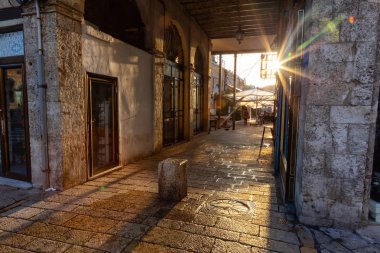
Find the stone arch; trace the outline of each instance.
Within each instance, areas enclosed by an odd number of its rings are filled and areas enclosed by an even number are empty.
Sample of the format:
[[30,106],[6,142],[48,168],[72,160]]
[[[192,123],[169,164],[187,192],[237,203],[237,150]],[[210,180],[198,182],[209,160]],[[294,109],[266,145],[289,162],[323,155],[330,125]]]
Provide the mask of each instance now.
[[135,0],[131,0],[127,1],[123,0],[86,0],[84,6],[84,19],[88,22],[96,26],[100,30],[118,39],[141,49],[145,49],[145,25],[140,14],[139,8]]
[[[171,17],[166,16],[165,19],[166,19],[165,24],[164,46],[164,47],[165,48],[166,40],[166,32],[169,27],[174,27],[176,30],[181,40],[181,42],[183,53],[183,65],[186,66],[189,62],[188,48],[187,37],[187,33],[185,30],[178,21],[175,20],[170,18]],[[185,69],[185,73],[187,71],[186,67]],[[164,50],[165,53],[165,49]]]
[[165,38],[163,47],[166,60],[164,69],[163,92],[163,145],[166,146],[172,145],[186,139],[186,125],[188,121],[187,105],[189,93],[187,83],[185,62],[187,62],[186,55],[186,51],[184,48],[184,37],[181,35],[177,25],[171,23],[165,27],[164,36]]
[[165,31],[164,52],[166,57],[166,59],[181,65],[184,65],[184,58],[185,56],[183,48],[183,43],[180,35],[176,26],[172,24],[173,25],[166,26]]

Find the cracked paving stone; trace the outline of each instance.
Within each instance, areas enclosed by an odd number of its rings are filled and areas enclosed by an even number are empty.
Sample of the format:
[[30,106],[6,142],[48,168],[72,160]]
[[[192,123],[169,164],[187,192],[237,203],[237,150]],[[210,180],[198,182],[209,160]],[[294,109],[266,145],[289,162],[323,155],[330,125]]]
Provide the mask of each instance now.
[[117,225],[117,221],[105,218],[94,217],[83,215],[79,215],[64,223],[63,225],[71,228],[84,230],[96,232],[106,232],[112,228]]
[[174,209],[168,213],[165,217],[165,218],[175,220],[187,222],[191,222],[194,220],[195,214],[196,213],[185,211],[183,211]]
[[117,253],[122,252],[122,251],[131,241],[131,240],[124,238],[106,234],[97,234],[89,240],[85,245],[87,247],[101,250],[109,252]]
[[253,235],[258,235],[259,233],[259,226],[257,225],[242,221],[234,220],[236,219],[223,218],[219,218],[215,226],[223,229],[238,232],[245,233]]
[[77,246],[74,246],[70,247],[67,251],[66,249],[65,253],[104,253],[104,251],[100,251],[100,250],[93,249]]
[[170,229],[160,228],[155,227],[146,234],[142,239],[143,241],[157,244],[161,244],[166,246],[170,246],[176,248],[182,248],[184,242],[189,234],[184,232],[171,230]]
[[296,225],[295,228],[296,231],[298,236],[300,239],[301,243],[304,247],[311,248],[315,248],[315,244],[313,235],[312,233],[306,226],[302,225]]
[[18,248],[22,248],[27,244],[31,242],[34,238],[29,236],[21,235],[23,234],[7,233],[2,233],[4,234],[0,234],[0,244]]
[[300,245],[300,243],[296,234],[289,232],[281,230],[265,227],[261,226],[260,229],[260,237],[263,237],[275,240],[293,244],[298,245]]
[[330,243],[333,239],[322,232],[318,230],[312,229],[311,230],[314,234],[316,241],[318,245],[323,244]]
[[180,229],[182,231],[191,233],[200,234],[204,231],[205,227],[206,226],[200,225],[189,223],[184,222],[181,226]]
[[331,237],[338,241],[342,245],[351,250],[362,248],[368,245],[368,242],[361,238],[357,235],[350,231],[346,230],[337,229],[331,228],[321,228],[320,230]]
[[217,217],[208,215],[201,214],[197,214],[194,219],[193,222],[201,225],[210,226],[214,226],[218,220]]
[[230,252],[239,253],[251,253],[251,247],[244,245],[241,244],[236,242],[232,242],[220,240],[216,240],[215,244],[212,250],[212,253],[232,253]]
[[40,222],[35,222],[37,223],[34,223],[28,227],[20,231],[20,233],[31,236],[43,238],[52,240],[56,240],[62,237],[62,235],[68,232],[69,228],[58,226]]
[[344,253],[351,252],[351,251],[341,245],[337,242],[334,241],[330,243],[322,244],[321,243],[320,248],[322,252],[340,253]]
[[67,221],[71,219],[77,215],[76,213],[65,212],[59,211],[45,210],[45,211],[36,216],[33,217],[32,220],[40,221],[56,225],[61,225]]
[[19,231],[31,225],[32,223],[31,221],[20,219],[11,218],[7,217],[1,217],[0,220],[0,229],[5,230],[3,231],[15,232]]
[[162,219],[158,222],[157,226],[160,227],[166,228],[179,230],[183,223],[182,221],[179,221],[167,219]]
[[123,252],[128,253],[186,253],[190,251],[181,250],[168,247],[155,244],[148,243],[142,242],[141,243],[135,242],[127,247]]
[[356,253],[380,253],[380,248],[377,248],[373,246],[369,246],[367,247],[366,247],[354,250],[353,252]]
[[215,237],[221,239],[232,241],[238,241],[240,236],[241,235],[237,232],[230,231],[213,227],[206,227],[204,231],[203,232],[204,235],[211,237]]
[[0,245],[0,252],[9,253],[30,253],[31,251],[15,248],[8,246],[4,245]]
[[188,234],[186,237],[184,242],[181,248],[191,251],[195,252],[204,253],[211,252],[213,246],[216,239],[208,237],[199,235],[192,234]]
[[108,231],[108,233],[132,239],[137,239],[146,234],[150,227],[146,225],[131,223],[120,222],[118,224]]
[[46,253],[61,253],[66,251],[71,245],[60,242],[44,239],[36,238],[33,241],[25,246],[25,249],[37,252]]
[[1,216],[6,216],[14,218],[29,219],[43,212],[45,210],[41,209],[29,207],[25,207],[21,206],[16,208],[7,211],[7,212],[1,214]]
[[299,246],[297,245],[287,243],[259,237],[250,235],[242,234],[239,240],[239,242],[253,246],[269,250],[281,252],[286,253],[299,253]]
[[315,248],[301,247],[300,249],[301,253],[318,253],[318,252]]
[[96,234],[93,232],[86,231],[80,230],[71,229],[66,233],[62,235],[59,239],[61,241],[71,244],[83,246],[86,242]]

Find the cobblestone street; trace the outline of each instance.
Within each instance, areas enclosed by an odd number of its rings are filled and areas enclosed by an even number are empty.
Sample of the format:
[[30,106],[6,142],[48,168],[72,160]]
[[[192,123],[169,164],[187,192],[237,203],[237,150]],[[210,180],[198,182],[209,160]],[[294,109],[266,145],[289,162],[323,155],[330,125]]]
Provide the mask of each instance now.
[[[266,140],[261,156],[258,160],[262,127],[245,127],[238,125],[236,131],[220,130],[196,137],[194,141],[170,148],[156,155],[129,165],[117,171],[63,192],[39,194],[25,198],[10,207],[1,209],[0,226],[0,252],[144,252],[148,253],[157,252],[297,252],[380,252],[379,227],[353,232],[342,230],[312,227],[308,228],[297,223],[292,215],[286,214],[284,205],[280,202],[272,167],[272,141]],[[158,199],[157,174],[157,163],[169,157],[188,159],[190,165],[188,173],[188,196],[179,203],[164,203]]]

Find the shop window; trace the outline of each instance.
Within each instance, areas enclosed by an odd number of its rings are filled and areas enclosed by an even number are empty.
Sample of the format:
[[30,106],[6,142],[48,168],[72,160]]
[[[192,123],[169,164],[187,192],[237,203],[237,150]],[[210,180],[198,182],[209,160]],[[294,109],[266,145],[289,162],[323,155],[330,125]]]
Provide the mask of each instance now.
[[273,79],[277,78],[275,76],[277,69],[277,53],[264,53],[266,54],[261,54],[261,69],[260,73],[261,79]]

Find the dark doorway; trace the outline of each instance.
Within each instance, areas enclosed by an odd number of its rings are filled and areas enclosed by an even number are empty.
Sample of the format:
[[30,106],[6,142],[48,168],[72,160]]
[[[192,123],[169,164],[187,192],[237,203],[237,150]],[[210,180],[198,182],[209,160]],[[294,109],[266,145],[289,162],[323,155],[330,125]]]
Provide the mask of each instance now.
[[136,1],[132,0],[85,0],[85,11],[84,16],[85,20],[93,24],[100,30],[118,39],[141,49],[145,49],[145,27],[142,21],[141,16]]
[[195,55],[195,71],[194,75],[193,94],[193,101],[194,109],[193,114],[194,112],[193,130],[195,134],[200,133],[203,129],[202,121],[203,119],[203,112],[202,114],[203,106],[202,107],[203,99],[203,61],[202,56],[198,48]]
[[[371,192],[371,198],[376,201],[380,202],[380,107],[379,105],[378,109],[376,127],[376,131],[375,144],[374,151],[373,170],[373,176]],[[379,101],[380,99],[380,93],[379,95]]]
[[116,88],[117,84],[117,80],[114,78],[101,76],[90,74],[88,79],[89,79],[89,132],[90,168],[90,177],[97,175],[117,166],[119,161],[118,152],[117,102]]
[[181,39],[175,26],[173,25],[167,27],[165,33],[165,40],[164,49],[166,56],[166,61],[164,73],[163,94],[163,145],[166,146],[181,142],[184,138],[184,98],[185,94],[184,87],[184,77],[183,54]]
[[1,151],[0,168],[0,175],[6,177],[26,181],[31,181],[29,142],[27,111],[26,95],[27,93],[24,78],[23,64],[13,64],[15,65],[3,66],[0,67],[0,95],[1,99],[0,110],[0,121],[1,143],[0,147]]
[[171,145],[183,140],[184,138],[184,91],[183,72],[178,64],[171,62],[167,62],[165,68],[165,72],[163,94],[163,116],[164,120],[163,131],[163,142],[165,146]]

